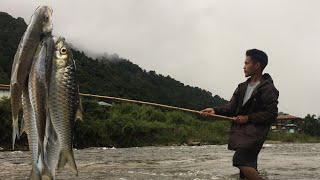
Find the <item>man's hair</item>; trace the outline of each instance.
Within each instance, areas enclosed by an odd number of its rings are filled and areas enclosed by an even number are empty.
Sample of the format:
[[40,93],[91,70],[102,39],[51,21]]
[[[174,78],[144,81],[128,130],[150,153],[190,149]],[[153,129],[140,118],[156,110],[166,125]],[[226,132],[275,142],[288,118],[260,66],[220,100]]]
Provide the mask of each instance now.
[[261,64],[262,70],[262,72],[267,65],[268,63],[268,57],[266,53],[260,50],[256,49],[251,49],[246,51],[246,56],[250,56],[253,61],[258,62]]

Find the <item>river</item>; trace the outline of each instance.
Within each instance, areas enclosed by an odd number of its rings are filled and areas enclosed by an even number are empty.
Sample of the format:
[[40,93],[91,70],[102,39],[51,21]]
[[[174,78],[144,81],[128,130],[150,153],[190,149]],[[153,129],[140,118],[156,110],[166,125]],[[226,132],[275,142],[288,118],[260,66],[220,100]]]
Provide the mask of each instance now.
[[[89,180],[93,179],[130,180],[150,179],[157,180],[177,179],[190,180],[210,179],[215,180],[235,180],[238,176],[238,170],[232,166],[232,161],[233,152],[227,150],[227,145],[209,145],[205,146],[180,146],[125,148],[91,148],[80,150],[75,150],[75,157],[79,172],[79,176],[75,177],[67,166],[63,171],[56,174],[56,179],[74,179]],[[260,172],[265,179],[276,180],[313,180],[320,180],[320,144],[266,144],[259,155],[258,166]],[[25,179],[29,174],[31,166],[30,156],[30,152],[26,151],[0,152],[0,179]]]

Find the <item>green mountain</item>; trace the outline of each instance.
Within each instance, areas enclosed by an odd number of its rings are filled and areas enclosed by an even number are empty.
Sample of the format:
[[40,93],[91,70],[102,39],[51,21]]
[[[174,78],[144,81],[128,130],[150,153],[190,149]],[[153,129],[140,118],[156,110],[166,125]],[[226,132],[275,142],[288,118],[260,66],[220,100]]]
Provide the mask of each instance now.
[[[73,54],[76,61],[80,92],[120,97],[153,102],[194,109],[200,109],[220,105],[228,102],[218,96],[212,96],[212,93],[197,87],[192,87],[184,84],[168,76],[164,76],[153,71],[148,72],[135,64],[126,59],[112,56],[107,56],[96,59],[89,58],[83,51],[73,50]],[[27,26],[27,25],[22,18],[14,18],[8,14],[0,11],[0,83],[5,84],[9,84],[10,80],[11,66],[18,44]]]

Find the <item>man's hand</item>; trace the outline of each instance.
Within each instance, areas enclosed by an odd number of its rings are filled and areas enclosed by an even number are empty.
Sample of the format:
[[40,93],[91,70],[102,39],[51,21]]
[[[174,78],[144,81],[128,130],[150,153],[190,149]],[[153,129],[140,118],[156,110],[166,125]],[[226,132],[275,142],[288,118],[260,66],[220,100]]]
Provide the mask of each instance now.
[[235,120],[233,121],[239,124],[243,124],[247,122],[248,122],[248,116],[246,115],[243,116],[244,115],[239,116],[232,118]]
[[205,109],[200,111],[200,115],[204,116],[208,116],[216,114],[215,113],[215,112],[213,108],[207,108]]

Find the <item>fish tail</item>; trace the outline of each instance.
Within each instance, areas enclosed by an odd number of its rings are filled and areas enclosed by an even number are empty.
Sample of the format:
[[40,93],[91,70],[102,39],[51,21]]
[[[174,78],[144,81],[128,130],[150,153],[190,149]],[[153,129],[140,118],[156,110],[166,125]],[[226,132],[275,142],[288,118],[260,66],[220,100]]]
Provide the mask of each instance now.
[[73,153],[72,149],[70,150],[68,150],[60,151],[59,159],[58,164],[58,171],[59,171],[67,164],[71,167],[72,171],[77,175],[75,176],[78,176],[78,172],[77,167],[75,162]]
[[31,171],[31,172],[28,178],[30,180],[41,180],[42,178],[39,170],[37,169],[36,171],[33,167]]
[[17,137],[19,140],[20,136],[19,136],[20,134],[18,124],[18,119],[14,119],[13,124],[12,122],[13,131],[12,136],[12,140],[13,144],[12,145],[12,149],[14,149],[15,145],[15,141]]

